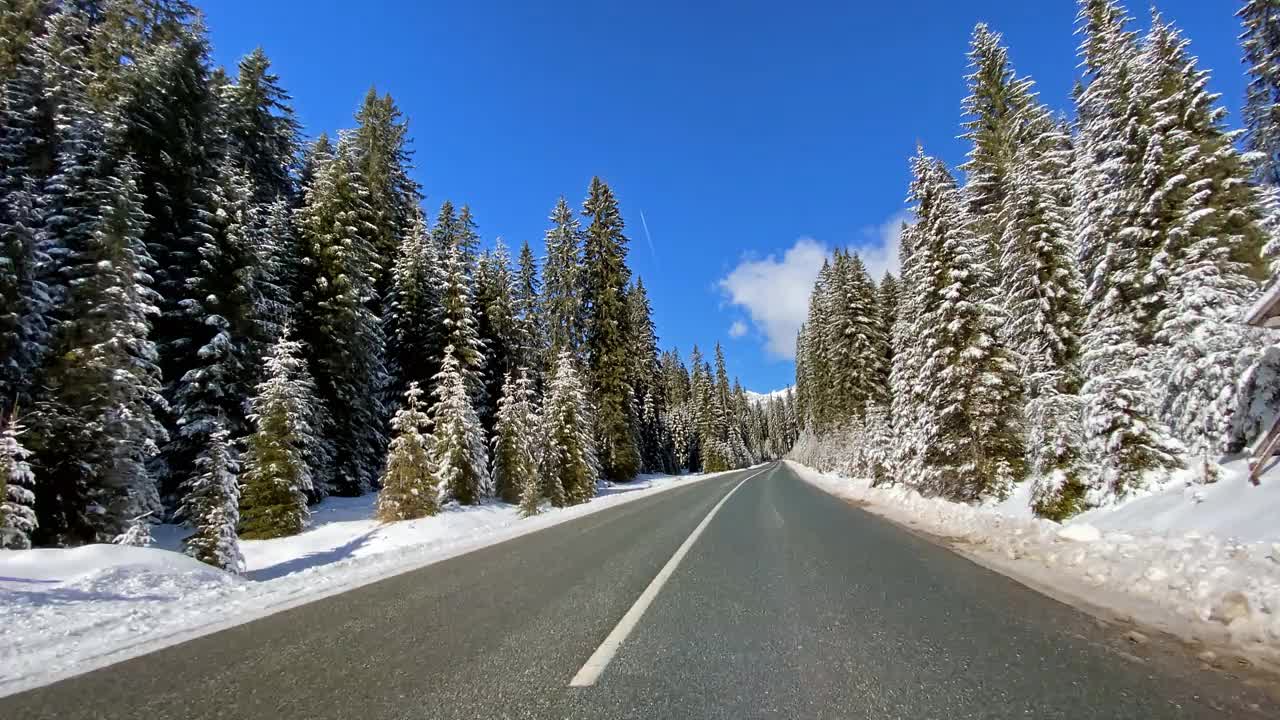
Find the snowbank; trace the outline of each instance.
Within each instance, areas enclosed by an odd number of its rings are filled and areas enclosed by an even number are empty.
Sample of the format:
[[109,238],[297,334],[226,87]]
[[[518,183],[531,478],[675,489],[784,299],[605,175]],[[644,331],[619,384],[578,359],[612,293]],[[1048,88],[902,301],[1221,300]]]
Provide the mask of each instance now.
[[1255,656],[1280,660],[1280,539],[1275,518],[1280,517],[1280,479],[1272,479],[1270,490],[1244,498],[1246,480],[1235,467],[1221,482],[1210,486],[1178,484],[1116,506],[1094,510],[1063,524],[1030,516],[1025,487],[1003,503],[976,507],[925,496],[904,487],[872,488],[869,481],[824,474],[792,461],[786,461],[804,480],[836,496],[865,503],[866,509],[903,524],[956,541],[1000,569],[1077,599],[1161,626],[1185,636],[1224,640]]
[[713,475],[645,476],[635,482],[606,488],[590,503],[522,519],[514,506],[496,503],[474,507],[448,507],[440,516],[383,525],[372,519],[377,495],[354,498],[330,498],[314,509],[311,528],[296,537],[242,543],[248,571],[241,577],[231,576],[178,553],[186,530],[176,526],[155,527],[156,548],[95,545],[65,550],[0,551],[0,695],[13,693],[295,606],[681,485]]

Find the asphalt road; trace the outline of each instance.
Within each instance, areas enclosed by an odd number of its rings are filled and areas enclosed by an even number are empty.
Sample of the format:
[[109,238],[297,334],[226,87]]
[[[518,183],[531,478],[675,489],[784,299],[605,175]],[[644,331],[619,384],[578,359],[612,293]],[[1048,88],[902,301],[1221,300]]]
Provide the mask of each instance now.
[[1265,694],[1176,652],[1128,647],[1121,628],[1111,627],[813,488],[776,464],[739,487],[704,528],[593,687],[569,687],[569,682],[709,512],[750,472],[740,472],[675,489],[39,689],[0,700],[0,718],[16,720],[266,718],[330,719],[679,718],[1021,718],[1120,719],[1280,717]]

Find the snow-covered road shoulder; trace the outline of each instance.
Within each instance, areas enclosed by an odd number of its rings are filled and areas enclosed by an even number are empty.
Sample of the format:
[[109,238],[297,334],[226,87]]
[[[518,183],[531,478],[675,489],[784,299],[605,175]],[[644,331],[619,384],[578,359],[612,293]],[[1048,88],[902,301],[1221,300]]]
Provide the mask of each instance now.
[[[1253,535],[1225,535],[1193,527],[1179,504],[1164,495],[1181,493],[1175,488],[1118,507],[1096,510],[1065,524],[1031,517],[1029,512],[1003,513],[1002,507],[1025,507],[1025,497],[1001,506],[973,506],[925,496],[905,487],[872,488],[869,481],[822,473],[788,459],[789,466],[805,481],[835,496],[857,502],[867,510],[908,527],[952,541],[961,550],[990,567],[1058,597],[1093,610],[1105,610],[1119,617],[1130,617],[1180,636],[1216,645],[1226,644],[1253,658],[1280,663],[1280,539],[1273,534],[1280,530],[1273,522],[1269,529],[1239,518],[1241,532],[1250,531]],[[1199,517],[1216,530],[1217,517],[1207,512]]]
[[679,486],[716,476],[712,475],[647,476],[627,484],[605,488],[591,502],[523,519],[515,506],[495,503],[474,507],[450,507],[436,517],[383,525],[372,519],[376,495],[353,498],[330,498],[314,509],[311,526],[301,535],[274,540],[242,542],[247,568],[242,578],[216,570],[178,553],[185,530],[176,526],[157,526],[155,548],[95,545],[72,549],[0,551],[0,696],[42,685],[440,561]]

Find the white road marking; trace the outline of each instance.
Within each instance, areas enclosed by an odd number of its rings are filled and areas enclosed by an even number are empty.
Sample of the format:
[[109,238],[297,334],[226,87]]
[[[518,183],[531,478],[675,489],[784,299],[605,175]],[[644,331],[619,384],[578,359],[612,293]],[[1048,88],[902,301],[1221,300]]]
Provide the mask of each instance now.
[[749,480],[774,468],[770,466],[746,477],[724,496],[709,512],[663,567],[632,606],[569,683],[569,687],[586,687],[594,685],[662,588],[682,560],[719,510],[736,491]]

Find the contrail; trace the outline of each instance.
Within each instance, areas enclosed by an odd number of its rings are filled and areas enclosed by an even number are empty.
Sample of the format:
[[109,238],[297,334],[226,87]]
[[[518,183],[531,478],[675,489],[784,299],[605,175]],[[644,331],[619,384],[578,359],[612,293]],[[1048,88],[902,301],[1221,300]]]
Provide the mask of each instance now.
[[646,236],[646,239],[656,266],[660,264],[657,257],[656,250],[654,246],[643,210],[640,210],[640,214],[644,231]]

